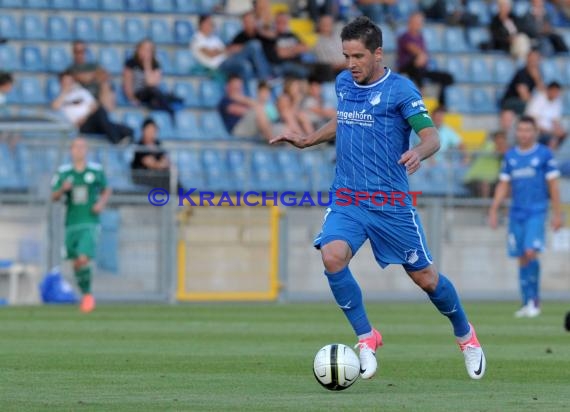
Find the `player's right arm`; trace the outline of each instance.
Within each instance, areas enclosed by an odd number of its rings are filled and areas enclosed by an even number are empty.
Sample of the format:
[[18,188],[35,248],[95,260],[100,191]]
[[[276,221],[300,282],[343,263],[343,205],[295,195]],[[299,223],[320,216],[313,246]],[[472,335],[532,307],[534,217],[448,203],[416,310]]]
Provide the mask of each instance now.
[[337,119],[333,118],[319,129],[312,133],[307,135],[291,132],[287,132],[272,138],[268,143],[273,144],[280,142],[287,142],[299,148],[304,148],[320,144],[332,140],[336,135]]
[[64,178],[63,174],[58,172],[52,179],[52,193],[51,197],[53,201],[59,201],[62,196],[67,192],[71,190],[72,184],[70,180]]
[[490,208],[488,217],[490,228],[496,229],[498,226],[498,210],[502,204],[504,200],[508,197],[509,193],[510,185],[510,181],[506,180],[500,180],[496,187],[494,196],[492,204]]

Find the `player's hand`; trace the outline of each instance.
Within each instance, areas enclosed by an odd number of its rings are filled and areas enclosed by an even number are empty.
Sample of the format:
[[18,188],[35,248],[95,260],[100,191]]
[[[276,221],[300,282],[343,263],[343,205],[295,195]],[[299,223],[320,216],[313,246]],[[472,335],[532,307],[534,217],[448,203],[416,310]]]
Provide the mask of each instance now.
[[72,189],[72,185],[71,181],[67,180],[63,182],[62,187],[63,192],[68,192]]
[[281,142],[288,142],[294,146],[300,148],[306,148],[309,144],[307,136],[302,135],[298,133],[292,132],[288,132],[277,136],[269,140],[269,144],[273,144]]
[[96,202],[92,208],[92,212],[96,214],[100,214],[101,213],[103,209],[103,205],[99,202]]
[[495,210],[491,209],[489,212],[488,221],[489,226],[493,229],[496,229],[498,226],[498,218],[497,213]]
[[554,213],[552,217],[551,224],[552,229],[555,231],[559,230],[563,225],[563,220],[561,214]]
[[408,174],[411,175],[419,169],[421,165],[421,161],[420,157],[417,152],[413,150],[409,150],[403,153],[397,164],[403,164],[406,168]]

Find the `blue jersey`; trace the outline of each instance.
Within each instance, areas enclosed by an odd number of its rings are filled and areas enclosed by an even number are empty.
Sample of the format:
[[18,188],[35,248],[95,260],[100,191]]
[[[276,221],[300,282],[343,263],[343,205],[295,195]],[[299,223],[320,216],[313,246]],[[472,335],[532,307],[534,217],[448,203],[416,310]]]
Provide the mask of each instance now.
[[[384,76],[374,83],[367,85],[360,85],[354,82],[350,71],[344,71],[336,77],[336,92],[338,99],[337,114],[336,147],[337,156],[336,173],[332,188],[335,193],[340,189],[347,189],[354,199],[354,192],[365,192],[370,194],[380,191],[386,193],[389,197],[393,193],[408,193],[409,189],[407,173],[404,165],[397,164],[401,155],[410,148],[411,127],[407,120],[411,116],[427,112],[420,93],[414,84],[408,79],[393,72],[386,68]],[[405,208],[397,202],[388,201],[381,205],[375,205],[371,200],[360,202],[364,207],[385,211],[408,212],[412,205],[411,197],[405,196]],[[378,197],[376,203],[382,203],[383,197]]]
[[549,194],[547,180],[558,177],[560,174],[557,168],[555,160],[550,149],[543,145],[539,144],[535,144],[532,148],[524,151],[517,147],[511,149],[506,153],[502,163],[500,175],[500,180],[510,182],[511,186],[512,199],[511,206],[511,217],[518,218],[525,218],[533,214],[543,213],[547,211],[549,199]]

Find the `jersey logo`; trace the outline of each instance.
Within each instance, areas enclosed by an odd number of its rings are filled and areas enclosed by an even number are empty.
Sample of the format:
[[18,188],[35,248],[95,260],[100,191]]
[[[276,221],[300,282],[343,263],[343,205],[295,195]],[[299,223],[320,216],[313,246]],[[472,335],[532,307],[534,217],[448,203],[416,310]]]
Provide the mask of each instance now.
[[94,182],[95,178],[94,174],[90,172],[88,172],[84,175],[84,179],[85,183],[89,184]]
[[539,165],[540,161],[538,157],[533,157],[530,162],[531,166],[536,167]]
[[345,100],[344,99],[345,92],[344,91],[340,91],[338,94],[339,100],[341,101]]
[[509,158],[509,163],[511,166],[515,166],[517,163],[516,159],[511,158],[510,160]]
[[409,264],[413,264],[416,263],[419,259],[418,252],[417,254],[417,249],[412,249],[405,251],[405,259]]
[[368,100],[371,105],[374,106],[378,105],[381,101],[381,98],[382,92],[372,92],[369,96]]

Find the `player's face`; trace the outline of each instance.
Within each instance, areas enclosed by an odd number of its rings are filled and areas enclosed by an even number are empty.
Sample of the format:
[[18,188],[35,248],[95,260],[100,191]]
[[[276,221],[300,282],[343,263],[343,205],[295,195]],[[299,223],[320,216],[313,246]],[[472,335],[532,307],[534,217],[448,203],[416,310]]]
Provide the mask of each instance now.
[[379,79],[383,73],[380,63],[382,60],[382,49],[379,48],[373,53],[368,50],[360,40],[345,40],[343,43],[343,53],[347,65],[347,69],[350,70],[354,81],[359,84],[369,84]]
[[81,162],[85,160],[86,159],[87,151],[87,142],[83,139],[77,139],[75,140],[74,140],[71,146],[71,157],[73,162]]
[[528,122],[520,122],[517,127],[516,135],[519,146],[524,149],[529,148],[535,143],[537,136],[537,131],[533,124]]

